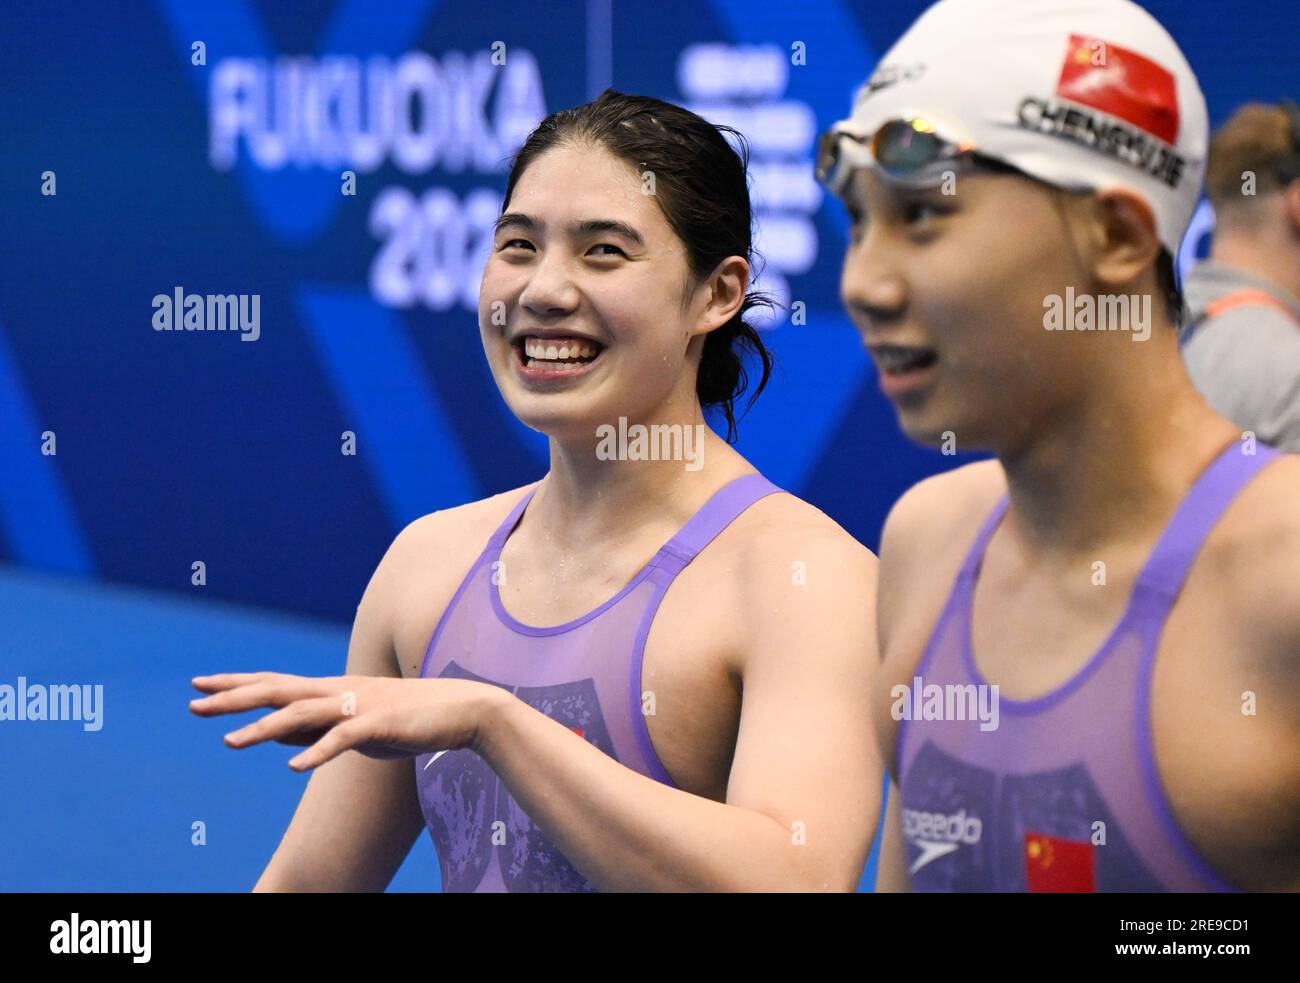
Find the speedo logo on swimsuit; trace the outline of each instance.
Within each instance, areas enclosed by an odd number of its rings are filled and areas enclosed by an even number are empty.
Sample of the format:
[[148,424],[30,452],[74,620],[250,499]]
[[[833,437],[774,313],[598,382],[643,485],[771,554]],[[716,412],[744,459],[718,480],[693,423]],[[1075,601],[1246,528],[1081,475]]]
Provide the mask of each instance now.
[[1055,97],[1046,99],[1026,97],[1016,111],[1020,127],[1064,138],[1117,158],[1176,188],[1182,180],[1187,161],[1175,149],[1180,123],[1176,81],[1172,73],[1144,56],[1109,42],[1071,34]]
[[[452,749],[444,749],[438,751],[432,755],[424,767],[425,771],[436,761]],[[585,737],[585,729],[569,726],[569,729],[575,733],[580,737]]]
[[974,816],[968,817],[964,808],[951,815],[906,809],[902,809],[902,823],[905,840],[919,848],[921,852],[909,869],[909,873],[914,874],[920,869],[938,858],[957,851],[962,844],[972,845],[979,844],[982,834],[982,820]]

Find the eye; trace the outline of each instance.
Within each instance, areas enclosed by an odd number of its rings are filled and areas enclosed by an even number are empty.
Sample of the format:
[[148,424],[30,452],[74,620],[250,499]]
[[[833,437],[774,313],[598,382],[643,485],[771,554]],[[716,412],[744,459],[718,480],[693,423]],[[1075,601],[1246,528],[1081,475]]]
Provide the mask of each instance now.
[[[618,247],[609,243],[601,243],[594,246],[588,251],[590,255],[593,250],[606,249],[613,250],[615,254],[626,257],[626,253]],[[614,254],[598,254],[604,257],[608,257]]]
[[516,238],[504,241],[497,249],[497,251],[504,251],[509,249],[516,244],[519,244],[528,248],[532,248],[532,244],[528,240]]
[[924,225],[930,220],[937,218],[945,214],[945,210],[927,200],[913,200],[902,203],[901,210],[903,222],[907,225]]

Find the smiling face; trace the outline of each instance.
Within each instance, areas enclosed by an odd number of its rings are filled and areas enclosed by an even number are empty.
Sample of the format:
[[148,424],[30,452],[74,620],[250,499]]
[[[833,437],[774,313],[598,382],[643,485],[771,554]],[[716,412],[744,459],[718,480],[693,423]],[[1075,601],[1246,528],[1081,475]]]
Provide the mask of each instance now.
[[959,176],[956,195],[944,195],[940,189],[907,191],[865,168],[856,171],[845,199],[854,222],[842,272],[841,296],[877,366],[882,390],[895,406],[901,428],[916,442],[937,446],[949,430],[963,449],[1006,447],[1077,397],[1092,373],[1090,366],[1101,348],[1084,334],[1047,331],[1043,325],[1045,296],[1089,289],[1052,190],[1022,176],[973,172]]
[[686,252],[652,195],[644,194],[638,172],[603,148],[563,142],[535,159],[520,176],[498,225],[480,286],[479,322],[482,341],[493,375],[509,408],[526,425],[554,437],[594,439],[599,425],[664,416],[692,417],[696,410],[695,371],[702,343],[699,289],[690,290]]

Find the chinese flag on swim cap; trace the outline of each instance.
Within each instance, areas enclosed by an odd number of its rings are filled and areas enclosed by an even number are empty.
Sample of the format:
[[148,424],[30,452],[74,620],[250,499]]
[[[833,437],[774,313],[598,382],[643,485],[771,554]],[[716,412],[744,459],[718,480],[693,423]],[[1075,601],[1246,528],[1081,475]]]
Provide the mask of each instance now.
[[1057,88],[1060,97],[1091,107],[1128,122],[1172,145],[1178,144],[1179,112],[1175,79],[1172,73],[1142,55],[1106,41],[1072,34]]
[[1078,842],[1027,832],[1024,838],[1025,859],[1028,891],[1035,893],[1095,893],[1093,846],[1090,842]]

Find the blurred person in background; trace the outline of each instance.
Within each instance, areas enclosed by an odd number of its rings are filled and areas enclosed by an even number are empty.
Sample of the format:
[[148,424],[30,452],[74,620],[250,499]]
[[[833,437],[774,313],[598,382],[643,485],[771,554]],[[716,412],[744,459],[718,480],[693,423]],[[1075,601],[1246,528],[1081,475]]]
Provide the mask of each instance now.
[[1289,100],[1280,105],[1248,104],[1240,108],[1211,139],[1205,187],[1217,218],[1211,255],[1188,273],[1184,287],[1190,317],[1182,333],[1182,352],[1193,382],[1215,410],[1255,434],[1260,441],[1289,451],[1300,451],[1300,108]]

